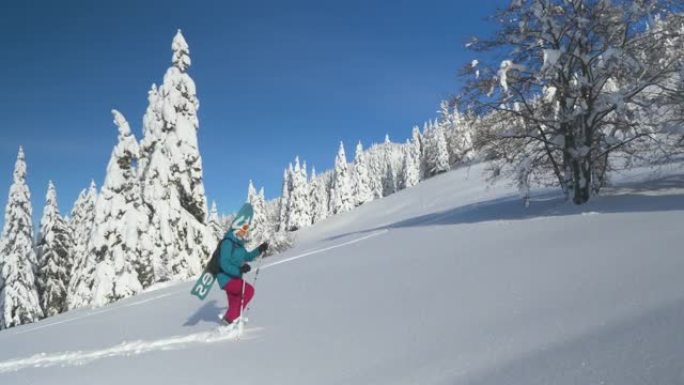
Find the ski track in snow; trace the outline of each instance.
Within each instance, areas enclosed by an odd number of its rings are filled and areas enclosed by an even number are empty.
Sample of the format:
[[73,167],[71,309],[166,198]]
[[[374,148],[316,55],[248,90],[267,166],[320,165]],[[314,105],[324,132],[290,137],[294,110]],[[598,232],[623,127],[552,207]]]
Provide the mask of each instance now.
[[[163,298],[174,295],[178,293],[188,290],[184,288],[163,294],[127,304],[115,307],[109,307],[95,311],[76,317],[64,320],[36,326],[22,330],[15,331],[14,335],[18,335],[33,332],[42,329],[79,320],[96,315],[102,314],[121,309],[136,306]],[[262,266],[261,269],[264,269],[285,263],[316,254],[363,241],[370,238],[386,233],[389,229],[382,229],[374,233],[348,241],[344,243],[324,248],[314,250],[307,252]]]
[[381,235],[389,231],[388,229],[383,229],[374,233],[355,239],[349,241],[344,243],[332,246],[325,248],[319,249],[304,253],[275,262],[269,264],[261,267],[263,269],[275,266],[281,264],[289,262],[312,255],[338,248],[363,241],[367,239]]
[[[171,350],[180,349],[195,344],[212,343],[236,338],[230,335],[217,335],[215,331],[210,331],[181,336],[176,336],[165,339],[150,341],[144,341],[124,342],[119,345],[99,350],[86,351],[64,352],[49,354],[42,353],[26,358],[0,362],[0,373],[16,371],[30,367],[45,367],[58,365],[65,366],[83,365],[96,360],[110,357],[135,355],[155,351]],[[187,290],[183,289],[174,291],[117,307],[110,307],[74,318],[35,327],[30,329],[18,331],[15,335],[32,332],[37,330],[78,320],[88,317],[142,304],[179,293]],[[314,250],[293,256],[261,267],[263,269],[294,261],[299,259],[356,243],[384,234],[390,230],[385,228],[364,236],[336,245]],[[246,332],[258,330],[259,329],[247,329]],[[250,339],[250,336],[240,338]]]
[[[17,330],[14,335],[29,333],[42,329],[71,322],[76,321],[96,315],[107,313],[117,310],[140,305],[186,291],[184,288],[159,295],[124,305],[114,307],[110,307],[84,314],[78,317],[71,318],[64,320],[36,326],[22,330]],[[361,237],[336,245],[310,251],[287,258],[280,261],[274,262],[261,267],[263,269],[265,269],[302,258],[306,257],[353,244],[381,235],[389,231],[388,229],[382,229],[371,234]]]
[[63,367],[83,365],[101,359],[119,356],[129,356],[158,351],[165,351],[181,349],[194,345],[209,344],[228,340],[253,339],[258,336],[252,334],[261,330],[261,328],[250,328],[244,330],[242,335],[229,334],[221,334],[214,330],[187,335],[175,336],[164,339],[149,341],[142,340],[127,342],[108,348],[97,350],[86,351],[64,352],[49,354],[42,353],[26,358],[5,361],[0,363],[0,373],[12,372],[31,367],[47,367],[59,365]]

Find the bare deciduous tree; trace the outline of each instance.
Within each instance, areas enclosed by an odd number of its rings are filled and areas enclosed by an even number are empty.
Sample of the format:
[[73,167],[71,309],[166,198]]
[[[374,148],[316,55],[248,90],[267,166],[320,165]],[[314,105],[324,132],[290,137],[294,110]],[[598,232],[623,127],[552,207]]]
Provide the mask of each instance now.
[[680,74],[682,70],[682,27],[681,3],[664,0],[614,1],[602,0],[516,0],[494,17],[501,27],[490,40],[473,40],[468,46],[477,52],[489,54],[464,66],[462,74],[469,78],[461,99],[479,113],[486,122],[476,135],[476,145],[483,155],[493,161],[492,174],[513,176],[524,191],[532,181],[559,185],[576,204],[583,204],[604,185],[606,175],[617,155],[637,156],[643,151],[651,151],[671,144],[668,128],[676,108],[661,114],[660,109],[669,104],[673,105],[684,95]]

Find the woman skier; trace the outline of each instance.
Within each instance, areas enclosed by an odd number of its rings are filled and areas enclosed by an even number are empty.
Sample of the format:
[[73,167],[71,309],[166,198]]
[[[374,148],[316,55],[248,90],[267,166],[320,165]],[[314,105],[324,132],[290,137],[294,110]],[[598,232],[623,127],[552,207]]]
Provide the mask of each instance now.
[[242,216],[238,215],[231,225],[229,231],[225,234],[220,247],[219,265],[221,270],[216,277],[220,287],[226,292],[228,301],[228,309],[222,320],[224,324],[229,325],[239,318],[243,310],[251,300],[254,295],[254,287],[242,279],[242,275],[250,271],[252,267],[246,262],[251,262],[258,256],[267,250],[268,245],[265,241],[255,249],[251,251],[246,250],[244,244],[246,238],[248,234],[251,220],[251,215]]

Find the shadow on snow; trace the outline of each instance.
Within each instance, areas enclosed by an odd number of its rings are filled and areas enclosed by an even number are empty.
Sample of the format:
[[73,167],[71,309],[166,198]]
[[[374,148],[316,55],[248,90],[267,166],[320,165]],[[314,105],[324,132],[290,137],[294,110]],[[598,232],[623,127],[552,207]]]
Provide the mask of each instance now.
[[387,225],[338,235],[328,238],[329,241],[356,234],[361,234],[380,230],[432,225],[448,225],[469,224],[493,221],[502,221],[523,220],[535,218],[565,216],[588,214],[602,214],[638,212],[680,211],[684,209],[684,175],[676,175],[657,179],[653,181],[627,184],[603,189],[603,195],[595,197],[587,203],[579,206],[572,203],[557,193],[547,193],[532,198],[528,209],[523,205],[520,197],[513,195],[482,202],[478,202],[443,211],[410,218]]
[[217,300],[211,300],[198,309],[182,326],[193,326],[197,325],[200,321],[214,323],[218,323],[218,315],[223,309],[217,305]]

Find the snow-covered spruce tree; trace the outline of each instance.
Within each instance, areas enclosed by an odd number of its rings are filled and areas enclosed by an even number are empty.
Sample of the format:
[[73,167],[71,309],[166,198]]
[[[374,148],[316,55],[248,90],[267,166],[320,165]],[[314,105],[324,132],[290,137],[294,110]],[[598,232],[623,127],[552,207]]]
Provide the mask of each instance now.
[[267,217],[265,200],[262,194],[257,192],[251,180],[249,181],[247,202],[251,204],[253,208],[253,217],[249,236],[250,238],[249,247],[253,248],[259,245],[264,237],[268,232],[269,223],[267,221]]
[[278,231],[277,229],[279,217],[279,204],[278,199],[276,199],[266,202],[264,192],[262,187],[259,194],[259,199],[265,202],[264,205],[264,209],[266,220],[265,230],[262,234],[261,240],[269,243],[269,247],[264,256],[267,256],[277,254],[291,247],[293,243],[293,234],[286,231]]
[[60,214],[57,202],[57,196],[55,187],[50,180],[48,187],[44,209],[40,225],[40,232],[36,247],[38,264],[37,285],[41,307],[45,316],[49,317],[67,311],[67,290],[71,265],[69,259],[73,254],[73,239],[71,230]]
[[434,140],[432,136],[431,124],[424,122],[422,133],[420,133],[421,153],[420,158],[421,180],[428,179],[431,175],[429,170],[434,166],[430,162],[431,158],[432,160],[431,154],[435,151],[433,150],[434,144]]
[[401,188],[409,188],[417,185],[420,181],[420,170],[419,153],[411,140],[407,140],[404,150],[403,163],[400,181]]
[[460,123],[457,109],[452,106],[449,101],[443,100],[440,104],[438,115],[437,124],[439,124],[443,130],[446,141],[446,146],[449,159],[449,164],[452,165],[458,162],[458,151],[455,147],[457,128]]
[[254,215],[252,224],[256,231],[261,234],[261,236],[253,239],[253,245],[256,247],[263,242],[267,241],[267,237],[271,234],[275,232],[275,228],[274,223],[269,221],[267,212],[264,188],[262,187],[257,195],[253,205],[254,209]]
[[309,197],[309,190],[306,166],[300,167],[299,157],[296,157],[295,162],[292,184],[292,189],[289,197],[288,218],[286,228],[289,231],[295,231],[311,224],[311,219]]
[[26,174],[27,170],[23,148],[20,147],[15,165],[13,176],[13,183],[10,187],[8,201],[6,206],[4,226],[0,243],[0,329],[7,328],[36,321],[43,316],[36,287],[35,273],[37,269],[37,260],[33,243],[32,209],[30,199],[30,193],[26,180]]
[[419,127],[414,127],[412,133],[412,137],[410,140],[410,146],[409,151],[412,157],[413,166],[415,169],[416,177],[415,175],[416,180],[413,184],[413,176],[408,176],[407,174],[407,179],[405,181],[406,187],[414,185],[419,183],[423,175],[422,162],[422,143],[422,136],[418,128]]
[[373,200],[373,195],[370,186],[370,178],[365,154],[361,142],[359,141],[356,147],[355,158],[353,167],[354,167],[352,176],[353,180],[352,185],[353,191],[353,195],[355,199],[355,205],[358,206]]
[[172,279],[184,279],[198,274],[216,242],[207,224],[207,206],[202,177],[202,164],[197,142],[198,119],[197,110],[199,106],[194,82],[186,72],[191,63],[188,45],[179,30],[172,41],[172,66],[167,70],[162,84],[155,93],[154,87],[150,92],[149,99],[150,104],[144,118],[144,130],[141,183],[149,227],[142,240],[153,269],[154,282]]
[[113,149],[107,169],[107,173],[95,207],[95,225],[89,245],[89,253],[94,254],[97,265],[92,280],[92,295],[90,303],[95,306],[100,306],[135,294],[141,291],[143,287],[138,277],[137,267],[141,256],[139,238],[143,232],[146,219],[141,212],[142,206],[137,174],[134,164],[139,155],[139,146],[125,118],[117,111],[113,109],[114,121],[118,128],[118,143]]
[[401,167],[397,171],[396,178],[396,182],[397,190],[401,190],[406,188],[406,175],[407,169],[406,160],[408,149],[409,144],[410,146],[408,139],[406,145],[402,149],[402,160]]
[[199,125],[197,114],[199,106],[194,82],[186,72],[191,63],[188,46],[179,29],[172,42],[173,55],[172,60],[173,65],[166,72],[163,83],[159,90],[159,95],[163,101],[162,118],[164,124],[162,129],[166,134],[164,142],[168,152],[171,169],[171,179],[175,183],[180,195],[181,205],[185,211],[195,217],[197,222],[204,223],[207,215],[207,207],[202,175],[202,163],[198,148],[197,133]]
[[288,168],[285,169],[283,175],[283,183],[281,193],[281,197],[279,201],[279,218],[278,227],[279,231],[286,231],[289,215],[288,211],[290,206],[290,194],[292,190],[293,186],[293,174],[294,172],[292,164],[290,163]]
[[389,135],[386,135],[383,150],[384,150],[385,174],[383,180],[383,196],[387,196],[392,194],[397,191],[397,174],[395,170],[393,158],[392,143],[390,142]]
[[351,210],[354,206],[354,198],[352,195],[351,182],[343,144],[341,141],[340,146],[336,157],[333,184],[333,190],[334,192],[331,198],[332,208],[332,212],[335,214]]
[[459,111],[456,105],[447,101],[442,101],[440,105],[438,124],[442,127],[446,141],[447,147],[447,151],[449,155],[449,164],[452,166],[469,160],[472,147],[472,138],[465,117]]
[[428,134],[426,135],[429,145],[427,146],[426,159],[428,177],[448,171],[450,169],[449,160],[449,154],[447,148],[447,144],[443,126],[436,122],[430,122],[428,126]]
[[95,213],[95,207],[97,196],[97,191],[95,182],[91,181],[90,188],[82,190],[72,209],[69,225],[73,235],[74,245],[72,253],[73,262],[70,271],[70,277],[67,292],[67,303],[68,309],[73,309],[85,305],[90,297],[90,288],[81,283],[86,281],[88,276],[94,274],[96,262],[94,256],[89,253],[88,245],[94,225]]
[[140,154],[138,164],[139,169],[142,171],[148,170],[151,159],[153,154],[157,149],[163,137],[162,127],[163,129],[162,111],[162,107],[156,84],[153,84],[148,92],[148,106],[143,117],[143,137],[140,143]]
[[274,232],[279,231],[278,227],[279,225],[280,205],[280,201],[279,203],[280,198],[273,199],[269,201],[266,201],[264,196],[265,203],[264,205],[266,220],[267,222]]
[[221,223],[221,220],[219,216],[215,200],[214,202],[213,200],[209,214],[208,221],[208,225],[212,233],[216,237],[217,242],[222,239],[224,234],[226,230]]
[[373,199],[379,199],[383,197],[383,180],[385,173],[385,165],[384,154],[382,151],[382,147],[374,143],[366,152],[366,162],[368,167],[369,183],[370,190],[372,194]]
[[328,183],[325,175],[317,176],[314,168],[312,171],[310,186],[310,191],[311,213],[312,225],[328,217],[329,211],[329,198]]
[[[478,58],[478,65],[467,64],[462,71],[469,79],[462,98],[482,116],[496,110],[504,128],[500,130],[486,129],[478,134],[478,147],[486,158],[494,160],[491,174],[510,176],[521,180],[520,170],[528,170],[527,180],[558,185],[576,205],[585,203],[604,184],[599,182],[610,169],[612,156],[639,148],[649,152],[662,144],[657,135],[662,129],[664,123],[647,112],[657,107],[664,97],[680,91],[669,87],[670,80],[681,72],[681,56],[663,57],[666,42],[681,37],[681,31],[652,29],[652,22],[658,18],[681,17],[682,2],[659,0],[621,2],[580,0],[574,1],[548,0],[514,1],[495,16],[500,26],[491,39],[476,40],[469,46],[477,52],[493,54]],[[507,59],[501,62],[495,60],[507,53]],[[650,116],[643,121],[639,115]]]

